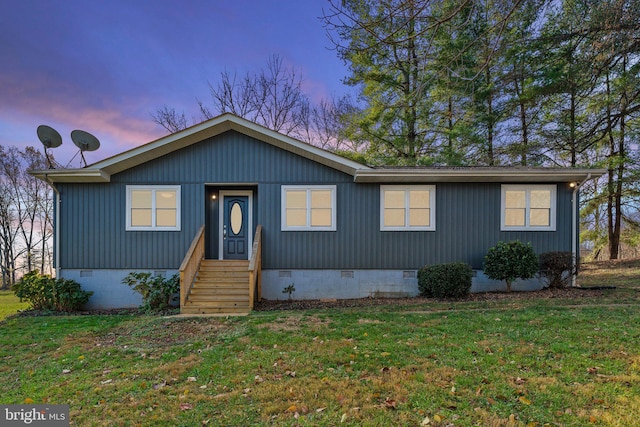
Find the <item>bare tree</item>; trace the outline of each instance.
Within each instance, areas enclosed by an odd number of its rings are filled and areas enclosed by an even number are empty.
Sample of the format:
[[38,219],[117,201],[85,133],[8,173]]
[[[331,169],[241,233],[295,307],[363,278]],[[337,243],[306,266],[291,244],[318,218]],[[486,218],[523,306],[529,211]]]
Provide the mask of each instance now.
[[[220,83],[214,87],[210,82],[208,83],[215,113],[221,113],[228,112],[238,116],[248,118],[253,116],[256,110],[255,103],[256,83],[255,79],[249,73],[240,79],[235,72],[232,74],[226,70],[221,73]],[[199,107],[203,117],[208,120],[215,115],[202,101],[198,100]]]
[[356,152],[361,150],[363,142],[356,139],[351,139],[347,137],[347,124],[351,115],[357,113],[357,108],[349,96],[344,96],[339,98],[324,99],[310,110],[309,124],[311,136],[308,142],[321,147],[332,151],[341,150],[346,150]]
[[[2,180],[4,201],[3,208],[6,212],[0,212],[0,216],[4,215],[8,222],[9,229],[5,232],[7,241],[11,241],[12,260],[5,260],[12,272],[16,271],[16,260],[23,258],[23,269],[27,272],[34,270],[37,266],[44,267],[47,261],[41,258],[48,252],[46,248],[53,232],[46,224],[51,223],[52,209],[51,189],[42,181],[37,179],[29,174],[28,170],[46,168],[46,160],[43,154],[32,147],[28,147],[21,151],[16,147],[10,147],[0,152],[0,176]],[[10,279],[15,280],[15,276]]]
[[155,111],[157,112],[151,114],[153,121],[163,127],[171,133],[174,133],[187,128],[188,124],[186,117],[184,113],[178,113],[175,108],[165,105],[162,107]]
[[[9,186],[4,178],[0,174],[0,271],[2,278],[1,289],[9,289],[15,282],[15,262],[14,247],[17,235],[16,218],[11,201],[11,195]],[[0,145],[0,155],[3,155],[4,149]]]
[[[309,98],[302,90],[303,78],[294,68],[287,67],[280,55],[272,55],[267,61],[266,67],[255,73],[248,73],[242,76],[226,70],[221,73],[217,85],[209,82],[210,104],[198,99],[200,117],[192,120],[193,124],[226,113],[231,113],[283,134],[294,137],[314,145],[330,149],[338,149],[344,141],[343,120],[346,114],[353,112],[353,104],[349,98],[323,100],[317,105],[311,105]],[[174,132],[185,129],[189,124],[185,115],[165,105],[152,114],[153,121],[170,132]]]
[[199,100],[201,114],[205,119],[227,112],[234,114],[286,135],[294,135],[305,128],[309,102],[308,97],[302,92],[302,77],[292,68],[285,67],[282,59],[279,55],[274,55],[267,60],[267,66],[256,74],[248,74],[241,78],[227,71],[222,72],[220,82],[215,86],[209,84],[210,92],[213,103],[213,111]]

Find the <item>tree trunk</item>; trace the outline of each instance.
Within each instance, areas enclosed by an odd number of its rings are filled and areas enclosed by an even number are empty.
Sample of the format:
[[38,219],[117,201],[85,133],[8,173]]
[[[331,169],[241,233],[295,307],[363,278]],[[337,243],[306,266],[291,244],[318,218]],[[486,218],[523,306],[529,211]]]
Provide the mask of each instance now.
[[[487,101],[487,111],[488,115],[487,122],[487,149],[488,165],[493,167],[495,163],[494,158],[494,148],[493,144],[494,134],[493,103],[493,89],[487,89],[489,90]],[[487,64],[485,71],[485,77],[486,83],[488,88],[490,88],[491,84],[491,77],[489,64]]]
[[570,96],[570,147],[571,167],[576,167],[577,163],[577,152],[576,129],[576,97],[575,88],[572,84],[572,90]]
[[616,156],[615,138],[613,134],[612,112],[610,103],[611,95],[611,86],[608,72],[605,79],[607,98],[607,134],[609,145],[609,163],[607,179],[607,225],[608,239],[609,259],[617,259],[618,255],[618,244],[614,230],[615,229],[616,205],[614,200],[615,186],[615,181],[614,160]]

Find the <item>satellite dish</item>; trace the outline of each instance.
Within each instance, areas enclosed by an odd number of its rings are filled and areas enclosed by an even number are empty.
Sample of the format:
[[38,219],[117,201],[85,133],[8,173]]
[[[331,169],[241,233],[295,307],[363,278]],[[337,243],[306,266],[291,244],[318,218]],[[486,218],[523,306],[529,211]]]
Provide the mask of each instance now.
[[71,138],[74,143],[80,150],[81,157],[85,167],[87,166],[86,161],[83,154],[86,151],[94,151],[98,149],[100,145],[99,141],[96,137],[89,133],[81,130],[75,130],[71,132]]
[[37,133],[38,137],[46,149],[47,148],[56,148],[62,144],[62,139],[59,133],[54,129],[46,125],[40,125],[37,129]]
[[54,167],[48,154],[47,149],[59,147],[62,143],[62,139],[59,133],[54,129],[46,125],[40,125],[37,129],[37,134],[39,139],[45,148],[45,153],[50,169]]

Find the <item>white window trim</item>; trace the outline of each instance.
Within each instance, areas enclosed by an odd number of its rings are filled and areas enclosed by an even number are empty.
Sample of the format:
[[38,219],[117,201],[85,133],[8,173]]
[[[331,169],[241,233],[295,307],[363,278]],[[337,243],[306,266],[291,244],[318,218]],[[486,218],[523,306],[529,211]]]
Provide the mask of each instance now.
[[[436,231],[436,185],[408,185],[404,186],[398,185],[380,185],[380,231]],[[401,190],[405,191],[405,226],[401,227],[385,226],[384,221],[385,191],[387,190]],[[409,226],[409,199],[407,196],[407,192],[411,190],[425,190],[429,191],[429,196],[430,202],[429,208],[430,218],[428,227],[422,226]]]
[[[557,203],[557,185],[501,185],[501,231],[556,231]],[[530,214],[530,192],[534,190],[549,190],[551,194],[550,209],[550,226],[529,226]],[[509,226],[505,225],[506,203],[506,191],[526,191],[525,200],[526,204],[525,211],[525,226]]]
[[[281,231],[336,231],[336,212],[337,210],[336,185],[283,185],[281,188]],[[327,227],[313,227],[310,225],[311,217],[311,190],[331,190],[331,226]],[[286,221],[286,194],[287,190],[306,191],[307,202],[306,215],[306,226],[287,226]]]
[[[178,185],[169,186],[155,185],[126,185],[126,231],[181,231],[181,187]],[[152,190],[152,226],[148,227],[134,226],[131,225],[131,193],[136,190]],[[165,191],[168,190],[176,191],[176,227],[161,227],[155,226],[155,192],[160,191]]]

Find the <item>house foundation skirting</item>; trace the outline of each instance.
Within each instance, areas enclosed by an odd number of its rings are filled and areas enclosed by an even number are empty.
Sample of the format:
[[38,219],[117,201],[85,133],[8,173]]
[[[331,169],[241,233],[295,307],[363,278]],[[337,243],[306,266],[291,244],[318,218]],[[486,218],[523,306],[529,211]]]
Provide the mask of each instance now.
[[[312,299],[391,298],[413,297],[418,295],[417,270],[262,270],[262,297],[271,300],[285,300],[289,298],[288,293],[283,293],[284,289],[291,285],[296,289],[290,297],[297,300]],[[150,272],[155,275],[163,275],[168,278],[178,270],[148,269],[133,270],[111,269],[60,269],[60,276],[66,279],[71,279],[79,282],[84,290],[94,292],[85,309],[133,308],[138,307],[142,301],[140,295],[121,282],[130,272]],[[492,280],[487,278],[481,270],[475,270],[471,292],[506,291],[506,285],[502,282]],[[542,284],[537,278],[526,281],[517,280],[512,286],[512,291],[528,291],[542,289]]]
[[[297,300],[312,299],[324,299],[331,298],[340,299],[363,298],[397,298],[417,296],[419,294],[417,276],[417,270],[285,270],[262,270],[262,297],[271,300],[285,300],[289,298],[288,293],[282,291],[292,284],[295,290],[290,297]],[[506,283],[499,281],[491,280],[480,270],[474,270],[471,292],[506,291]],[[526,281],[518,280],[512,284],[512,291],[529,291],[542,289],[543,285],[539,279],[535,278]]]
[[150,272],[155,275],[161,275],[169,277],[178,272],[175,270],[147,269],[137,270],[107,269],[60,269],[60,276],[66,279],[74,280],[81,284],[83,290],[95,292],[84,307],[88,309],[134,308],[140,306],[142,302],[141,296],[127,285],[121,282],[130,272]]

